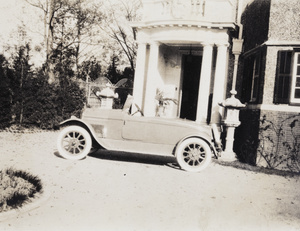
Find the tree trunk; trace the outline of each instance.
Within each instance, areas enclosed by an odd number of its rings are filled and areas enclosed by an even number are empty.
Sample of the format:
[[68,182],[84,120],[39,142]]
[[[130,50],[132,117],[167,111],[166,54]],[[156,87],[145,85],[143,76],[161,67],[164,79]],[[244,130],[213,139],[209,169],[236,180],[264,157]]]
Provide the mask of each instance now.
[[23,88],[24,71],[24,67],[22,59],[21,61],[21,72],[20,87],[20,114],[19,121],[20,125],[22,125],[23,119],[23,111],[24,103]]
[[50,7],[48,17],[47,27],[48,27],[47,35],[47,39],[46,46],[47,44],[46,57],[46,71],[48,75],[48,83],[51,84],[55,81],[54,67],[53,58],[52,60],[53,48],[53,30],[54,30],[53,26],[53,22],[55,11],[56,0],[50,0]]

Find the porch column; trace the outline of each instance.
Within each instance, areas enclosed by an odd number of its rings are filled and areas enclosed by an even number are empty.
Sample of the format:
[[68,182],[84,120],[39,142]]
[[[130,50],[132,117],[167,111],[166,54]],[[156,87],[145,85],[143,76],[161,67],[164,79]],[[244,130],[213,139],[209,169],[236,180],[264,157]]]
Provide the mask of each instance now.
[[143,42],[142,44],[141,41],[138,45],[137,55],[136,64],[135,74],[134,78],[133,93],[134,101],[138,106],[142,108],[143,106],[142,102],[143,104],[144,86],[145,79],[146,57],[146,48],[147,44]]
[[217,44],[217,54],[216,69],[214,83],[213,95],[212,106],[212,110],[211,123],[220,124],[222,115],[223,113],[223,108],[218,105],[218,103],[224,100],[225,96],[225,91],[226,87],[225,82],[227,74],[226,71],[228,70],[226,69],[227,63],[227,50],[228,44]]
[[199,87],[197,110],[196,122],[202,123],[206,123],[207,121],[208,103],[209,99],[210,87],[211,69],[212,65],[212,57],[213,45],[211,44],[204,44],[201,71]]
[[158,68],[159,48],[159,43],[157,42],[152,42],[150,45],[149,63],[146,82],[145,91],[146,91],[143,111],[145,116],[154,117],[156,113],[156,99],[155,101],[156,92],[158,85],[159,75]]

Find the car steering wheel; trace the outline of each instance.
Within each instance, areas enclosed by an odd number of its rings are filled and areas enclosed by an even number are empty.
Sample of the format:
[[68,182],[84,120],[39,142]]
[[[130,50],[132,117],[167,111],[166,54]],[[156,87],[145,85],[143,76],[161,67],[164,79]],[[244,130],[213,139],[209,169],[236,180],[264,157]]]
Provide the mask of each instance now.
[[143,117],[144,115],[140,107],[135,103],[134,104],[137,109],[137,111],[136,111],[132,114],[130,115],[132,116],[139,112],[140,112]]

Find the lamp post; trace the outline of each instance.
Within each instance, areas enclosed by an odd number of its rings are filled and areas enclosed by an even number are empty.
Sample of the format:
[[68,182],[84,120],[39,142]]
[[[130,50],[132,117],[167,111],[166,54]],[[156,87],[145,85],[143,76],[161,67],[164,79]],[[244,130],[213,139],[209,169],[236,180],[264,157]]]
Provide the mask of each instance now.
[[232,85],[231,96],[224,101],[219,103],[219,105],[225,108],[224,118],[222,122],[225,126],[227,130],[226,137],[225,151],[222,152],[221,159],[225,161],[232,161],[236,160],[236,155],[233,150],[233,147],[235,128],[240,125],[239,116],[239,112],[241,108],[246,106],[240,102],[241,101],[234,97],[237,93],[236,89],[236,84],[238,64],[239,57],[242,51],[243,39],[233,39],[232,53],[234,54],[235,58],[234,63],[234,67]]

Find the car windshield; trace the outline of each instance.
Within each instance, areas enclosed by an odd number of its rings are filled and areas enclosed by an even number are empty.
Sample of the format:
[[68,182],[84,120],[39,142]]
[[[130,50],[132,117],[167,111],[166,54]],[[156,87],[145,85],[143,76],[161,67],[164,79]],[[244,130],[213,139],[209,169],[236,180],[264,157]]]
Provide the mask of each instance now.
[[131,114],[130,110],[131,106],[133,103],[133,98],[134,100],[133,96],[129,95],[128,95],[123,107],[123,111],[127,112],[127,113]]

